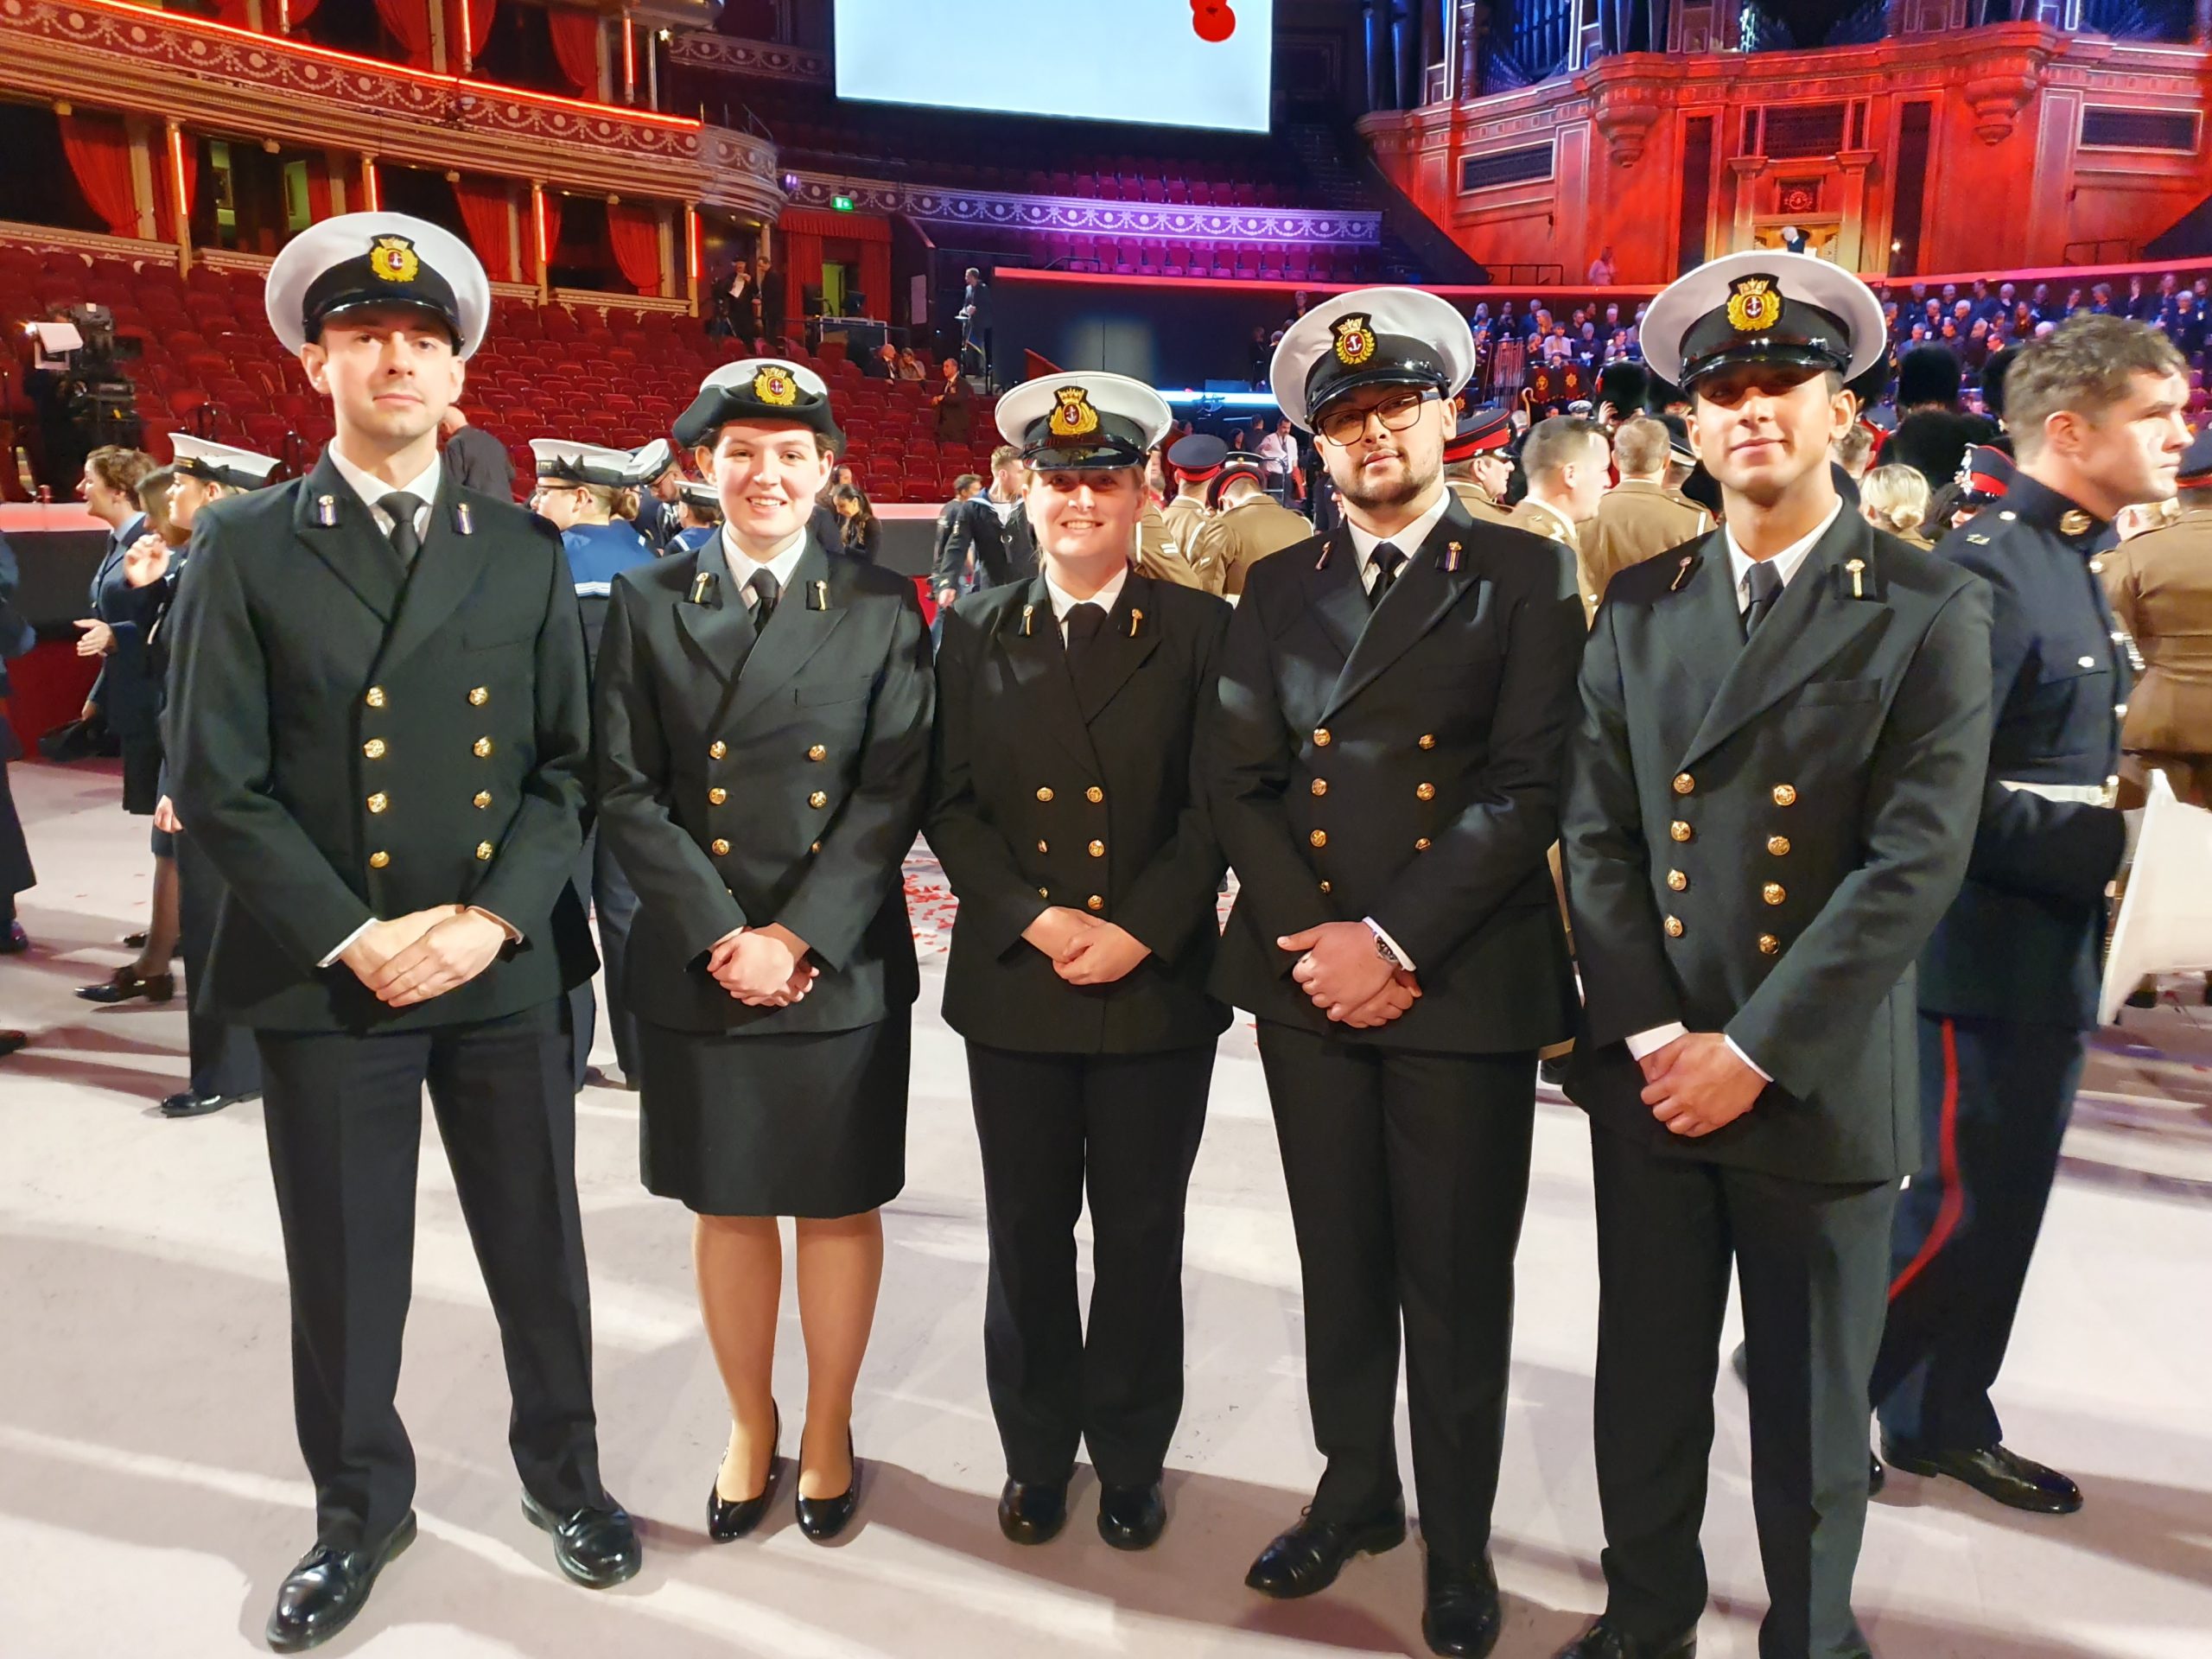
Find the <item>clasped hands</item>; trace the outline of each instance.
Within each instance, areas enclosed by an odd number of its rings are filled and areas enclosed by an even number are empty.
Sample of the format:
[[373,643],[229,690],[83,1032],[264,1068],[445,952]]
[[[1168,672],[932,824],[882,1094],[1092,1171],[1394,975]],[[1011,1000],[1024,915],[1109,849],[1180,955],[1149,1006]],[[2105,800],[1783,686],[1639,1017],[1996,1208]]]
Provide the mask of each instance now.
[[484,912],[451,903],[372,923],[343,951],[339,960],[380,1001],[394,1008],[410,1007],[438,996],[474,979],[490,965],[508,939],[505,927]]
[[1641,1095],[1656,1119],[1673,1134],[1688,1138],[1700,1138],[1726,1126],[1751,1109],[1767,1081],[1737,1053],[1720,1033],[1687,1033],[1642,1058],[1638,1063],[1647,1084]]
[[711,948],[707,972],[734,998],[750,1007],[785,1007],[799,1001],[811,988],[819,971],[804,962],[810,947],[779,923],[760,927],[741,927],[723,937]]
[[1026,929],[1021,938],[1052,959],[1056,974],[1065,982],[1077,986],[1113,983],[1128,975],[1150,952],[1149,947],[1116,924],[1066,906],[1052,906],[1042,912]]
[[1279,949],[1300,954],[1291,976],[1330,1020],[1360,1030],[1378,1027],[1402,1016],[1423,994],[1413,972],[1400,969],[1378,954],[1376,934],[1363,922],[1330,922],[1276,939]]

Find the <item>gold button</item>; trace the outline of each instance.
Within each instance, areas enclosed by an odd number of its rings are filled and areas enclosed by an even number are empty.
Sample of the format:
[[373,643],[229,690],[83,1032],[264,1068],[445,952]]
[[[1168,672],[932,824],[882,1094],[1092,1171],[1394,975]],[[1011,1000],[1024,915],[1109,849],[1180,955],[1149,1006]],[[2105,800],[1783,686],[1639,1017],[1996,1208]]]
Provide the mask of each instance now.
[[1040,839],[1036,843],[1036,849],[1040,855],[1049,853],[1049,846],[1046,841]]
[[1316,728],[1313,734],[1313,741],[1317,747],[1327,747],[1332,741],[1332,735],[1328,728]]
[[467,695],[469,703],[473,706],[481,707],[488,702],[490,695],[487,688],[480,686],[471,689]]
[[1418,853],[1430,849],[1433,843],[1429,838],[1422,837],[1417,839],[1414,844],[1414,850]]
[[1685,925],[1680,918],[1670,915],[1666,918],[1664,923],[1664,931],[1669,938],[1677,938],[1683,937],[1685,931]]
[[727,757],[728,747],[725,741],[717,739],[710,744],[709,750],[710,759],[718,760]]
[[1670,869],[1667,877],[1667,886],[1672,892],[1681,892],[1687,890],[1689,884],[1686,874],[1679,869]]
[[728,798],[728,791],[721,786],[714,786],[708,792],[708,798],[710,805],[720,805],[724,804]]
[[1311,781],[1310,791],[1314,797],[1325,796],[1328,791],[1328,785],[1325,779],[1316,778]]
[[1774,786],[1771,792],[1772,799],[1777,805],[1785,807],[1794,804],[1797,798],[1797,792],[1792,785],[1781,784]]
[[1677,774],[1672,781],[1672,789],[1679,795],[1687,796],[1694,792],[1695,780],[1692,775],[1685,772]]
[[1054,791],[1049,787],[1039,787],[1036,791],[1036,798],[1039,803],[1050,804],[1054,798]]
[[365,758],[372,760],[383,759],[386,752],[385,741],[380,738],[372,738],[363,744],[363,753]]
[[1088,849],[1089,855],[1093,857],[1103,857],[1105,851],[1105,845],[1103,841],[1094,839],[1089,843]]
[[716,838],[710,842],[709,851],[712,855],[718,857],[727,855],[730,850],[730,843],[727,839]]
[[365,700],[367,707],[375,709],[381,709],[386,706],[386,693],[381,686],[372,686],[366,690]]
[[1103,788],[1094,785],[1086,789],[1085,797],[1088,802],[1094,804],[1103,803],[1104,798]]
[[1761,934],[1758,940],[1758,947],[1762,955],[1774,956],[1778,954],[1781,947],[1779,939],[1776,936],[1770,934]]
[[387,867],[390,861],[390,856],[387,851],[377,850],[371,855],[368,861],[371,868],[374,869],[382,869]]
[[810,843],[810,855],[817,854],[821,851],[821,843],[817,841]]
[[1086,901],[1087,906],[1092,912],[1103,911],[1104,901],[1102,896],[1094,894],[1090,896]]
[[1791,843],[1786,836],[1776,836],[1769,838],[1766,844],[1766,849],[1771,855],[1778,857],[1785,856],[1791,851]]
[[477,860],[480,861],[488,861],[493,855],[493,845],[487,841],[478,843],[475,854]]
[[1787,895],[1786,890],[1780,883],[1768,882],[1762,887],[1762,897],[1764,902],[1770,906],[1779,906],[1786,900]]
[[826,746],[817,744],[810,747],[807,752],[807,759],[811,762],[821,762],[826,760],[827,753]]
[[1040,899],[1049,899],[1049,893],[1047,888],[1041,887],[1037,889],[1038,894]]
[[493,740],[486,736],[478,738],[473,746],[473,751],[477,758],[488,758],[493,753],[494,747]]
[[1433,733],[1422,734],[1418,741],[1418,747],[1423,750],[1432,750],[1436,747],[1437,740],[1436,735]]
[[1310,844],[1318,849],[1325,847],[1327,841],[1326,832],[1318,829],[1312,831],[1309,836]]
[[1327,880],[1322,880],[1319,885],[1319,889],[1324,895],[1332,893],[1332,885]]
[[1436,792],[1434,785],[1431,783],[1424,782],[1418,785],[1415,791],[1417,798],[1424,802],[1433,800]]
[[493,797],[489,791],[480,791],[474,798],[474,804],[480,810],[487,808],[492,804]]
[[1685,821],[1676,820],[1670,823],[1669,831],[1670,838],[1678,842],[1687,842],[1692,840],[1694,833],[1691,825]]
[[816,791],[810,793],[808,798],[808,803],[810,808],[822,809],[827,805],[829,798],[825,791]]
[[380,814],[386,810],[389,804],[388,797],[385,793],[379,791],[368,796],[365,804],[368,811],[372,814]]

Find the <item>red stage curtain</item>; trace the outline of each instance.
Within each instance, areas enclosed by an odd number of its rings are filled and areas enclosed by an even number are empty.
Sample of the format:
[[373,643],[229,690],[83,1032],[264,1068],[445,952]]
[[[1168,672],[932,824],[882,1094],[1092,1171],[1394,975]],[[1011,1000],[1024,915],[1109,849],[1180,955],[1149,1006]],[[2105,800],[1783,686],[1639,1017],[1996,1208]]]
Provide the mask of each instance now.
[[386,29],[398,40],[410,64],[427,67],[431,61],[431,33],[428,0],[375,0],[376,9]]
[[327,158],[318,161],[311,161],[308,169],[308,194],[311,222],[317,222],[333,215],[333,196],[329,163]]
[[777,227],[785,239],[785,267],[788,283],[793,284],[789,296],[789,316],[797,321],[801,288],[818,288],[822,283],[825,240],[861,244],[861,272],[858,285],[869,300],[871,312],[877,316],[891,316],[890,226],[887,219],[819,209],[788,208],[778,218]]
[[[557,257],[563,200],[559,194],[548,190],[542,193],[543,213],[545,229],[544,245],[548,257],[546,262],[549,265],[551,258]],[[536,265],[536,243],[527,226],[524,238],[530,241],[532,265]]]
[[887,320],[894,315],[890,290],[892,277],[891,246],[888,239],[866,242],[861,245],[860,287],[868,303],[865,315]]
[[608,238],[620,273],[642,296],[658,296],[660,292],[660,268],[658,219],[652,209],[627,205],[613,205],[607,209]]
[[471,245],[494,281],[518,281],[510,261],[508,213],[508,188],[503,181],[479,179],[464,174],[453,188]]
[[123,120],[115,118],[73,113],[59,117],[60,131],[69,164],[86,200],[116,237],[137,236],[137,211],[133,190],[130,138]]
[[[163,130],[154,140],[153,162],[156,174],[155,194],[157,204],[157,222],[164,237],[170,240],[180,239],[171,204],[171,190],[168,171],[170,166],[167,132]],[[199,154],[197,139],[188,130],[181,135],[183,190],[187,223],[196,201]]]
[[561,71],[576,90],[590,99],[598,96],[597,43],[600,21],[596,14],[561,6],[548,7],[546,15],[554,52]]
[[[216,20],[235,28],[246,29],[251,26],[247,0],[214,0]],[[274,33],[276,29],[276,18],[271,0],[272,8],[266,16],[267,32]]]
[[[468,29],[468,55],[473,63],[481,56],[496,10],[496,0],[442,0],[447,7],[448,42],[459,41],[464,3],[467,6]],[[448,71],[458,74],[461,67],[457,55],[449,45]]]

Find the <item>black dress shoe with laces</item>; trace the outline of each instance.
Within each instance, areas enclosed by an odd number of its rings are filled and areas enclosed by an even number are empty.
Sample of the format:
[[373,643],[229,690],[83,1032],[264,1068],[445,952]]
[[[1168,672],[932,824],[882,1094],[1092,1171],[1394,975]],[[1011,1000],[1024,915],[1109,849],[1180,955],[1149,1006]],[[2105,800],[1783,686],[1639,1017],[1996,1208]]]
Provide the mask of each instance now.
[[0,1029],[0,1058],[13,1053],[27,1046],[29,1040],[28,1033],[17,1030]]
[[11,955],[25,953],[29,948],[29,940],[20,921],[11,921],[0,928],[0,955]]
[[1479,1560],[1470,1569],[1452,1568],[1432,1556],[1426,1562],[1422,1633],[1433,1653],[1455,1659],[1486,1659],[1497,1644],[1502,1627],[1502,1611],[1495,1574],[1487,1560]]
[[1947,1476],[1959,1480],[2001,1504],[2027,1512],[2051,1515],[2072,1514],[2082,1508],[2082,1496],[2075,1483],[2063,1473],[2016,1454],[2001,1445],[1967,1451],[1922,1451],[1883,1437],[1881,1457],[1885,1463],[1907,1473],[1926,1477]]
[[611,1499],[602,1504],[556,1513],[525,1491],[522,1500],[523,1511],[531,1522],[553,1536],[556,1564],[566,1577],[584,1586],[601,1590],[626,1581],[639,1571],[643,1554],[632,1518]]
[[301,1652],[323,1643],[344,1630],[361,1611],[382,1568],[415,1540],[418,1526],[411,1510],[383,1541],[374,1548],[346,1551],[320,1543],[299,1561],[283,1583],[264,1635],[270,1649],[281,1653]]
[[78,988],[75,994],[81,1000],[109,1006],[142,996],[153,1004],[168,1003],[175,995],[174,974],[166,972],[140,976],[133,967],[119,968],[108,980]]
[[1343,1523],[1315,1518],[1308,1510],[1299,1524],[1274,1539],[1254,1562],[1246,1577],[1246,1586],[1274,1598],[1287,1599],[1311,1595],[1328,1587],[1355,1554],[1379,1554],[1404,1542],[1407,1528],[1402,1505],[1358,1522]]
[[188,1118],[212,1114],[232,1104],[250,1102],[259,1098],[258,1091],[234,1094],[199,1094],[188,1090],[165,1097],[160,1103],[161,1114],[167,1118]]
[[811,1541],[820,1544],[832,1541],[845,1530],[857,1510],[861,1471],[849,1429],[848,1443],[851,1475],[847,1491],[834,1497],[813,1500],[800,1493],[796,1499],[796,1514],[800,1530]]
[[1166,1519],[1161,1485],[1157,1480],[1145,1486],[1103,1486],[1096,1523],[1101,1536],[1110,1547],[1127,1551],[1146,1550],[1156,1543],[1163,1532]]
[[1608,1618],[1602,1618],[1557,1655],[1555,1659],[1694,1659],[1697,1649],[1695,1628],[1675,1638],[1656,1640],[1630,1634]]
[[708,1533],[712,1541],[719,1543],[736,1541],[754,1530],[770,1506],[780,1478],[780,1408],[775,1409],[770,1464],[761,1491],[751,1498],[732,1501],[720,1497],[718,1471],[715,1484],[711,1486],[708,1508]]
[[1044,1544],[1060,1533],[1067,1516],[1067,1487],[1065,1483],[1021,1482],[1009,1477],[1003,1488],[996,1512],[1001,1532],[1009,1541],[1024,1546]]

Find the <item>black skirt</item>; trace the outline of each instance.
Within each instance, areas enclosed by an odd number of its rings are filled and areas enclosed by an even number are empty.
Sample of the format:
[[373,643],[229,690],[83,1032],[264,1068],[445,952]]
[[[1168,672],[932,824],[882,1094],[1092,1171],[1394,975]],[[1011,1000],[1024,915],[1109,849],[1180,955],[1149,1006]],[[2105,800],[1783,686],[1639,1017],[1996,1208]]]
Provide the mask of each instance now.
[[911,1012],[902,1006],[880,1021],[849,1031],[735,1036],[685,1032],[642,1023],[639,1031],[641,1177],[648,1190],[708,1215],[833,1218],[865,1213],[895,1198],[904,1185]]

